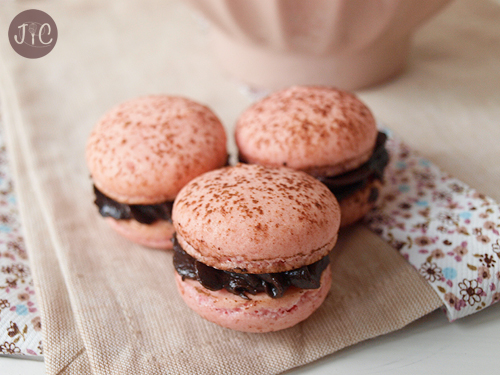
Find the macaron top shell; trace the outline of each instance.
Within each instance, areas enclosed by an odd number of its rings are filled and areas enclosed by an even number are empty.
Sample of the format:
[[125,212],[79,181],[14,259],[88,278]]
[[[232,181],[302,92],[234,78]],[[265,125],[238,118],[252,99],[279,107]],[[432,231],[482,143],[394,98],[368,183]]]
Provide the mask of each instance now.
[[172,217],[179,243],[186,252],[203,263],[219,269],[251,273],[262,273],[283,272],[316,262],[330,252],[336,242],[340,221],[340,210],[337,201],[331,192],[320,182],[306,173],[285,168],[270,168],[257,165],[238,164],[237,166],[224,168],[209,172],[191,181],[180,191],[174,204]]
[[186,98],[162,95],[143,97],[123,103],[112,109],[101,118],[91,134],[87,144],[86,153],[87,163],[94,182],[98,189],[108,196],[120,202],[130,204],[151,204],[174,200],[176,195],[185,184],[198,175],[224,165],[227,159],[225,131],[220,121],[209,108]]
[[334,175],[356,168],[369,159],[374,147],[377,133],[376,122],[369,108],[352,94],[332,88],[315,86],[295,86],[272,94],[248,108],[238,119],[235,132],[236,142],[241,156],[246,162],[272,166],[284,166],[309,172]]

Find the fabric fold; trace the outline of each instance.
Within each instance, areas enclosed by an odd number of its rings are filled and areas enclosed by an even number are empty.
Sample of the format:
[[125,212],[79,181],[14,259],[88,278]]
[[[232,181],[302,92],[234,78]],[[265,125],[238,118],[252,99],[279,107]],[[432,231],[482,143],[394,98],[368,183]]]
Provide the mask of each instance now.
[[17,132],[22,126],[21,114],[17,105],[17,98],[6,70],[0,60],[0,100],[2,104],[2,114],[6,125],[4,129],[8,144],[8,148],[14,180],[16,181],[16,191],[19,198],[19,205],[24,231],[24,238],[28,252],[40,311],[43,331],[44,360],[46,364],[46,370],[48,374],[90,374],[89,364],[81,338],[76,328],[66,286],[57,257],[54,251],[54,245],[48,235],[49,231],[34,189],[36,183],[32,180],[19,139]]

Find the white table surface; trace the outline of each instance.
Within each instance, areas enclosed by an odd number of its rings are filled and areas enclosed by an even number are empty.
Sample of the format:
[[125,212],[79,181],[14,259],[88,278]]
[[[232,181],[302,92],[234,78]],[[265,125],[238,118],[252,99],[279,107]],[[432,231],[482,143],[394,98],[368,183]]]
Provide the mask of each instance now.
[[[439,374],[500,374],[500,303],[479,313],[450,324],[442,311],[436,311],[411,324],[402,330],[361,343],[338,352],[306,366],[287,372],[288,375],[303,374],[309,375],[354,374],[391,374],[406,375]],[[0,375],[40,375],[45,374],[43,362],[34,360],[0,357]]]

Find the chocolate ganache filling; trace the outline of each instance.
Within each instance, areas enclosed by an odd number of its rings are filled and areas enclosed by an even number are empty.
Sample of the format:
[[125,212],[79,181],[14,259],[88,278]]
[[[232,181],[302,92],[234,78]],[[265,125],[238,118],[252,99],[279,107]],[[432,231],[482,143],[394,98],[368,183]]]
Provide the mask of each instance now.
[[[382,180],[384,171],[389,161],[389,155],[385,146],[387,135],[382,132],[378,132],[374,149],[370,159],[358,168],[336,176],[327,176],[313,175],[329,188],[336,197],[339,202],[344,199],[365,187],[369,181],[376,179]],[[378,197],[378,189],[373,188],[369,197],[369,202],[374,202]],[[237,155],[240,163],[248,163],[241,155]]]
[[117,220],[124,220],[133,219],[144,224],[151,224],[159,220],[165,220],[171,222],[171,217],[173,202],[169,201],[163,203],[150,205],[130,205],[118,202],[100,192],[94,185],[94,191],[96,198],[94,202],[99,207],[99,213],[104,217],[111,217]]
[[206,265],[198,261],[185,252],[180,245],[174,235],[172,240],[174,251],[174,267],[183,280],[186,278],[196,280],[204,287],[213,291],[224,289],[231,293],[238,295],[247,300],[247,293],[254,295],[261,292],[264,292],[273,298],[278,298],[283,296],[290,286],[294,286],[303,289],[318,289],[320,286],[320,281],[322,273],[329,264],[329,257],[325,256],[320,260],[312,264],[292,270],[279,273],[249,274],[220,270]]
[[[374,179],[382,180],[384,171],[389,161],[389,155],[385,146],[387,139],[387,135],[382,132],[378,132],[373,153],[369,160],[356,169],[337,176],[314,176],[328,187],[339,201],[351,195],[355,192],[365,187],[368,182]],[[378,188],[371,192],[369,199],[370,203],[378,198]]]

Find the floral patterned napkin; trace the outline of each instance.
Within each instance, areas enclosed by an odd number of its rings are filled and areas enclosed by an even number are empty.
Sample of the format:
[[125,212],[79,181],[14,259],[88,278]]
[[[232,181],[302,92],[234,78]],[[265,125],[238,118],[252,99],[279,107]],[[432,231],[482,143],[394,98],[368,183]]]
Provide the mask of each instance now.
[[388,130],[389,138],[387,146],[391,159],[385,174],[386,183],[381,192],[378,207],[367,216],[366,221],[369,227],[396,248],[419,272],[430,284],[442,299],[450,321],[472,314],[500,300],[500,205],[462,182],[442,172],[434,165],[411,150]]
[[0,354],[15,355],[28,355],[39,356],[43,354],[40,316],[38,312],[29,263],[22,235],[19,214],[16,204],[16,200],[2,131],[3,127],[0,119]]

